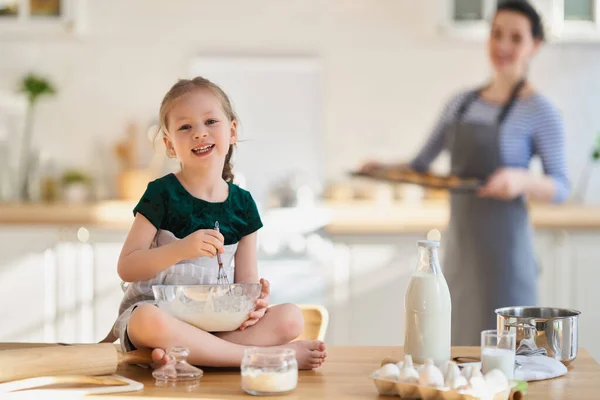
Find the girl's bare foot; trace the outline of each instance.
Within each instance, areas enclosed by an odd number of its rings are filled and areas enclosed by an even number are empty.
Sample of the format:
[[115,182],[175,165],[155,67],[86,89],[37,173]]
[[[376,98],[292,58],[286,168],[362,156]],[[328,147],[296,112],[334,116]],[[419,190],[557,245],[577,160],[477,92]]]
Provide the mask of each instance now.
[[281,347],[291,348],[295,350],[299,369],[314,369],[321,366],[327,356],[325,343],[318,340],[298,340],[300,341],[295,341],[282,346]]
[[155,369],[167,364],[169,361],[169,357],[164,350],[159,348],[155,348],[152,352],[152,357],[153,361],[152,366]]

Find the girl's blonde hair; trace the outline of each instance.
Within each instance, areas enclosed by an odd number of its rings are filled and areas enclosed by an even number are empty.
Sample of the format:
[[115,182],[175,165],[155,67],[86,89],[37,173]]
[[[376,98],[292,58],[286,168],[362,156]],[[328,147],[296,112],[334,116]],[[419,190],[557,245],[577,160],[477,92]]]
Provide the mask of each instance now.
[[[214,83],[202,77],[196,77],[192,79],[181,79],[175,84],[171,88],[164,97],[161,104],[159,114],[159,122],[160,128],[158,134],[162,133],[163,137],[167,135],[167,116],[175,101],[183,96],[196,90],[203,89],[208,90],[214,94],[220,101],[222,109],[229,120],[239,122],[228,97],[220,87]],[[230,145],[228,152],[226,156],[222,176],[225,181],[232,182],[234,177],[233,172],[233,167],[231,161],[235,145]]]

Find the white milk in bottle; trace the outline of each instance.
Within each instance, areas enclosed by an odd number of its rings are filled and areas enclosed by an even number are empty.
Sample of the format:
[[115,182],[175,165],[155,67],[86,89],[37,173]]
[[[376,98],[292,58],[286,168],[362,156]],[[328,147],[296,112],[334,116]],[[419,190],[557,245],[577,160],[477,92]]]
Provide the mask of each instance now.
[[416,269],[409,282],[405,297],[405,327],[404,352],[411,355],[415,363],[423,364],[428,357],[432,359],[437,366],[450,359],[451,335],[451,300],[449,290],[438,260],[439,241],[422,240],[418,242],[419,259]]

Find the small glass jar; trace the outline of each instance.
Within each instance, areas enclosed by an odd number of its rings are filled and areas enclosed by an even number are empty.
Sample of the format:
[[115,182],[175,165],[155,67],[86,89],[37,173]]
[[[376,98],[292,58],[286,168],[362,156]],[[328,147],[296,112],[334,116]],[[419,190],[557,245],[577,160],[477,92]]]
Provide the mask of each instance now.
[[287,348],[259,348],[253,347],[245,350],[241,366],[241,385],[243,390],[252,395],[266,396],[271,395],[279,395],[291,392],[296,389],[298,378],[298,365],[295,356],[295,350]]

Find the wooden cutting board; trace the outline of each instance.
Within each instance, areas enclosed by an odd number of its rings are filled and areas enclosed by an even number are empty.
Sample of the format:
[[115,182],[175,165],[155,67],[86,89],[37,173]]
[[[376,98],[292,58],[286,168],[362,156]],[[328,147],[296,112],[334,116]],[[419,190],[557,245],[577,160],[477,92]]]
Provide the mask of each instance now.
[[119,375],[113,374],[102,376],[70,376],[40,377],[32,378],[0,384],[0,397],[5,398],[30,398],[26,396],[41,395],[55,395],[57,396],[107,394],[136,391],[143,390],[144,384]]

